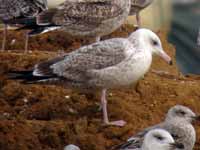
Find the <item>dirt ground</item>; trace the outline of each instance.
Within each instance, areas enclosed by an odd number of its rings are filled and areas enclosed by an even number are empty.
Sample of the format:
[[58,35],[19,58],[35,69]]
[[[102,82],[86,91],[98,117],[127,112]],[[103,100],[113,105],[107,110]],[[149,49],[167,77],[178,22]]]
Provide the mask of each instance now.
[[[175,61],[173,66],[168,66],[164,61],[159,58],[155,58],[151,69],[163,70],[169,73],[161,76],[150,71],[138,84],[136,88],[110,90],[108,96],[108,104],[109,116],[111,120],[123,119],[129,123],[124,128],[112,127],[106,127],[101,125],[102,113],[98,110],[99,104],[99,96],[94,97],[85,95],[71,89],[65,89],[58,86],[36,85],[26,85],[22,84],[17,81],[11,81],[6,78],[7,72],[11,70],[23,70],[32,68],[34,64],[52,57],[63,51],[68,52],[73,50],[88,42],[88,41],[79,40],[70,38],[66,38],[64,34],[59,32],[47,34],[40,36],[31,38],[29,48],[32,52],[27,54],[23,54],[24,40],[24,33],[10,31],[7,48],[10,50],[0,53],[0,146],[0,150],[62,150],[65,145],[72,143],[77,145],[83,150],[109,150],[111,146],[118,144],[126,140],[129,136],[146,127],[159,122],[164,119],[165,114],[170,107],[179,104],[187,106],[197,113],[200,113],[200,76],[196,76],[192,75],[187,77],[183,77],[176,68]],[[124,26],[113,34],[106,37],[104,39],[112,37],[126,37],[133,30],[132,27]],[[166,32],[158,32],[162,40],[164,48],[174,59],[175,50],[172,45],[168,44],[166,40]],[[200,149],[200,124],[196,124],[197,138],[196,150]]]

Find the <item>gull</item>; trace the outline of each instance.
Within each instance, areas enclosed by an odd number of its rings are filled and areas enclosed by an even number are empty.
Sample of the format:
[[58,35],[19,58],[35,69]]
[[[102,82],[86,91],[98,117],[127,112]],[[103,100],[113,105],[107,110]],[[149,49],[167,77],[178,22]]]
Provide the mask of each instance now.
[[141,10],[142,10],[150,5],[153,1],[154,0],[131,0],[131,6],[130,13],[129,15],[133,16],[131,15],[136,15],[137,26],[140,27],[141,27],[141,21],[140,14],[139,14]]
[[70,144],[66,146],[65,145],[64,150],[79,150],[81,149],[77,146],[72,144]]
[[[0,20],[3,22],[4,26],[4,32],[2,46],[1,50],[3,51],[5,50],[7,33],[7,26],[10,25],[22,25],[31,24],[34,22],[33,18],[37,16],[42,11],[47,9],[47,0],[0,0]],[[28,46],[28,34],[26,34],[25,51],[26,52],[27,52]]]
[[55,8],[50,9],[41,13],[41,14],[37,16],[37,22],[38,28],[32,30],[28,35],[36,35],[48,32],[54,30],[60,30],[64,32],[68,35],[82,38],[89,37],[94,37],[98,42],[100,39],[100,37],[111,33],[122,25],[126,20],[130,12],[131,0],[66,0],[61,4]]
[[115,38],[107,40],[94,43],[87,46],[84,46],[70,53],[68,53],[61,57],[57,57],[53,59],[43,62],[36,64],[33,70],[25,71],[16,71],[10,72],[9,77],[12,79],[20,79],[24,81],[24,83],[36,83],[57,84],[62,85],[68,87],[92,90],[93,89],[100,90],[102,91],[101,98],[101,103],[103,111],[103,120],[104,124],[109,125],[123,126],[127,123],[123,120],[117,121],[109,121],[108,116],[107,110],[107,106],[106,93],[107,89],[119,88],[121,87],[128,86],[135,83],[147,73],[151,65],[152,59],[152,55],[156,54],[163,58],[167,63],[172,64],[172,60],[163,50],[161,42],[159,38],[155,33],[148,29],[139,29],[134,32],[127,38]]
[[196,120],[200,120],[200,116],[197,115],[191,110],[187,107],[180,105],[176,105],[169,109],[169,110],[164,121],[158,124],[147,128],[135,135],[128,139],[127,142],[126,142],[115,147],[115,149],[126,150],[130,148],[134,148],[141,147],[145,136],[149,130],[156,129],[164,129],[168,131],[173,137],[175,141],[183,144],[184,146],[184,150],[192,150],[194,146],[196,139],[196,133],[194,128],[192,124],[192,122]]
[[169,132],[163,129],[152,129],[145,135],[144,140],[142,144],[141,148],[129,148],[125,150],[168,150],[183,149],[184,147],[182,143],[179,143],[175,142],[173,138]]

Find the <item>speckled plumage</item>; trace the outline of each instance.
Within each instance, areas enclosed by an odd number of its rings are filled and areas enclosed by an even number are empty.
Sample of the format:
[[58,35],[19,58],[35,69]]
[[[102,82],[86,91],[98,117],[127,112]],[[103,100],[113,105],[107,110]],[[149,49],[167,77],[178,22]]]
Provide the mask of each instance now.
[[60,29],[69,34],[73,36],[82,37],[99,37],[105,35],[106,35],[112,32],[122,25],[127,18],[129,13],[131,4],[130,0],[76,0],[72,2],[71,0],[66,0],[66,1],[59,6],[59,7],[46,11],[39,15],[37,21],[38,25],[53,25],[60,26]]
[[[22,25],[31,24],[32,22],[36,22],[32,19],[35,17],[42,11],[47,9],[47,0],[0,0],[0,20],[5,24],[6,24],[4,31],[4,37],[2,45],[2,50],[5,50],[6,37],[7,31],[7,25],[11,24],[14,25]],[[25,50],[27,50],[28,44],[28,36],[26,36],[26,39]]]
[[[140,57],[144,57],[143,52],[136,49],[134,47],[127,39],[123,39],[119,38],[120,39],[113,39],[97,43],[92,44],[81,48],[76,51],[70,53],[65,56],[61,57],[62,60],[50,65],[51,70],[49,70],[51,74],[56,74],[62,80],[53,80],[54,82],[58,82],[67,86],[72,86],[78,88],[102,88],[107,87],[112,88],[117,87],[131,83],[129,79],[130,78],[136,78],[132,80],[138,80],[139,76],[134,76],[134,72],[132,71],[132,75],[125,75],[125,74],[129,72],[129,68],[131,64],[126,64],[131,62],[135,63],[139,63],[140,60],[145,61]],[[47,73],[41,71],[46,70],[42,68],[48,66],[45,61],[45,64],[41,63],[42,64],[37,65],[35,70],[33,73],[36,75]],[[146,73],[151,62],[151,56],[147,54],[150,59],[147,59],[148,63],[147,67],[144,67]],[[128,55],[136,53],[135,57],[127,59]],[[124,80],[122,81],[117,78],[121,76],[123,74]],[[51,78],[49,81],[52,82]],[[127,78],[125,77],[130,76]]]
[[[147,128],[140,132],[134,136],[128,139],[127,142],[117,147],[117,149],[124,150],[134,150],[140,147],[141,147],[142,143],[143,143],[144,137],[148,131],[159,128],[167,130],[172,135],[176,142],[182,143],[184,146],[184,150],[192,150],[194,146],[196,139],[196,133],[194,128],[192,124],[192,120],[197,116],[188,108],[184,106],[178,105],[176,105],[169,110],[167,115],[165,121],[161,123]],[[180,110],[178,109],[187,111],[191,116],[188,116],[188,118],[183,118],[171,113],[172,112],[174,112]]]
[[0,0],[0,18],[4,23],[4,21],[8,21],[9,24],[9,22],[8,20],[31,17],[35,17],[37,15],[42,11],[46,9],[47,9],[47,0]]
[[123,120],[119,121],[109,122],[107,113],[106,100],[106,89],[111,88],[118,88],[122,86],[127,86],[138,81],[149,69],[152,61],[152,56],[154,53],[163,57],[169,63],[171,62],[171,58],[163,51],[162,46],[160,40],[156,34],[151,31],[147,29],[139,29],[126,38],[116,38],[94,43],[90,45],[82,47],[76,50],[61,57],[58,57],[41,63],[35,66],[34,71],[22,72],[12,72],[15,74],[11,74],[11,79],[22,79],[26,83],[34,83],[57,84],[62,85],[68,87],[72,87],[84,89],[90,89],[90,91],[96,89],[102,89],[102,96],[101,100],[103,108],[103,118],[105,125],[111,125],[122,126],[126,124]]

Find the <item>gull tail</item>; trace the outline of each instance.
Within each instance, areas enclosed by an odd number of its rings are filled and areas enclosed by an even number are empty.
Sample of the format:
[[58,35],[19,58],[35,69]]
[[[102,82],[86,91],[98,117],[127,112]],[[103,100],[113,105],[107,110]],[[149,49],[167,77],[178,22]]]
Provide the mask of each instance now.
[[52,31],[56,30],[62,27],[58,26],[55,26],[51,25],[52,26],[39,26],[33,29],[29,32],[29,36],[36,36],[37,35],[46,33]]
[[43,62],[39,64],[35,65],[33,70],[23,71],[10,71],[8,74],[8,78],[12,80],[21,80],[23,84],[24,82],[25,84],[42,83],[49,83],[49,84],[54,82],[60,81],[58,80],[63,78],[58,76],[60,75],[55,74],[52,69],[51,66],[56,63],[63,60],[66,57],[64,56],[60,56],[53,59]]
[[60,25],[56,25],[53,20],[54,15],[57,11],[57,9],[52,9],[44,11],[43,12],[39,14],[36,18],[36,21],[37,27],[32,28],[30,32],[29,31],[29,36],[33,36],[49,32],[55,30],[60,29],[61,27]]
[[8,74],[8,78],[12,80],[20,80],[23,82],[21,83],[28,84],[32,84],[46,81],[52,78],[52,76],[36,76],[34,75],[32,70],[30,71],[10,71]]
[[16,25],[29,26],[36,25],[36,18],[35,17],[31,17],[29,18],[20,18],[16,19],[4,20],[3,22],[7,24]]

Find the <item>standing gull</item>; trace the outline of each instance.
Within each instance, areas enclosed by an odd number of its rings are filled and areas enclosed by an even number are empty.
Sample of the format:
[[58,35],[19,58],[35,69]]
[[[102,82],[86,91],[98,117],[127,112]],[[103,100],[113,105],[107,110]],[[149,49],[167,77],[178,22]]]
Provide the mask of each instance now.
[[155,54],[160,56],[170,64],[172,64],[171,58],[166,54],[162,48],[161,42],[159,38],[156,34],[151,31],[147,29],[139,29],[134,32],[127,38],[116,38],[98,42],[87,46],[82,47],[76,50],[61,57],[58,57],[48,61],[35,65],[34,69],[30,71],[14,72],[10,73],[10,78],[15,79],[19,79],[24,80],[25,83],[41,83],[58,84],[63,85],[66,87],[72,87],[91,90],[94,89],[98,89],[102,90],[101,102],[103,109],[103,122],[107,125],[125,126],[125,120],[110,122],[108,118],[107,109],[106,91],[110,88],[117,88],[130,85],[130,84],[135,83],[146,73],[147,73],[151,65],[152,59],[152,55]]
[[151,127],[145,129],[134,136],[128,139],[127,142],[116,147],[114,148],[123,150],[132,149],[139,147],[141,147],[144,137],[149,130],[154,129],[161,128],[166,130],[172,135],[175,140],[176,141],[183,144],[184,146],[184,150],[192,150],[194,146],[196,139],[196,133],[194,128],[192,124],[192,122],[196,120],[200,120],[200,117],[198,116],[188,108],[184,106],[180,105],[173,106],[175,107],[170,108],[167,114],[164,122],[161,122],[161,123]]
[[[34,21],[34,17],[36,17],[42,11],[47,9],[47,0],[0,0],[0,19],[4,24],[4,32],[2,46],[2,50],[5,50],[6,41],[7,33],[7,25],[16,25],[16,24],[20,25],[24,26],[22,25],[32,24]],[[27,51],[28,47],[28,34],[26,34],[25,51]]]
[[173,138],[169,132],[163,129],[152,129],[145,135],[144,140],[142,144],[141,148],[129,148],[125,150],[168,150],[183,149],[184,147],[182,143],[179,143],[175,142]]
[[137,26],[141,27],[141,23],[140,12],[142,10],[148,6],[154,1],[152,0],[131,0],[131,5],[130,14],[128,15],[136,15]]
[[43,12],[37,17],[37,21],[38,29],[33,30],[29,35],[35,35],[43,33],[57,29],[63,31],[69,35],[79,37],[95,37],[98,42],[101,36],[107,35],[107,34],[111,33],[118,28],[124,23],[128,16],[130,11],[131,0],[73,0],[75,1],[70,0],[66,0],[64,3],[60,4],[57,8],[53,8]]

